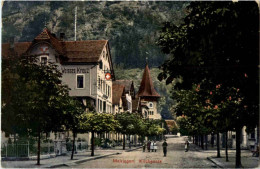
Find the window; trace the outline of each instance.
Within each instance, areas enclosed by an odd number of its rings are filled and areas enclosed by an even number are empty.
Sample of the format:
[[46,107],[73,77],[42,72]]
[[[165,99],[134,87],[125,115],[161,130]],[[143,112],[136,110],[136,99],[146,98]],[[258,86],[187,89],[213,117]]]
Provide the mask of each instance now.
[[101,80],[100,79],[101,89],[99,90],[103,91],[103,81]]
[[97,107],[98,109],[98,113],[99,111],[100,100],[98,99]]
[[106,102],[104,100],[103,105],[103,112],[106,112]]
[[81,75],[76,75],[77,79],[77,89],[83,89],[84,87],[84,75],[83,74]]
[[100,77],[98,77],[98,89],[100,89],[101,83]]
[[148,115],[153,115],[154,114],[153,111],[148,111]]
[[100,99],[100,103],[99,106],[100,104],[99,110],[101,113],[102,109],[102,101]]
[[41,56],[40,59],[40,63],[43,65],[47,65],[48,58],[46,57],[48,56]]
[[151,101],[149,104],[149,108],[153,108],[153,103]]

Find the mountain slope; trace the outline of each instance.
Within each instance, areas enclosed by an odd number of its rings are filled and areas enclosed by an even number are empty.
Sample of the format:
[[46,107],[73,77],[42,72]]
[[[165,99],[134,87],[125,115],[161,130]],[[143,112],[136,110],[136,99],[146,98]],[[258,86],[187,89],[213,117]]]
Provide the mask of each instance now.
[[32,41],[35,36],[41,32],[45,25],[54,33],[58,34],[62,32],[66,34],[66,40],[74,40],[74,10],[77,5],[77,40],[109,39],[111,50],[114,63],[125,68],[141,68],[145,63],[145,59],[147,56],[151,67],[158,67],[168,57],[160,51],[159,47],[155,43],[159,35],[159,32],[164,22],[168,21],[177,23],[181,23],[183,18],[186,14],[185,9],[189,2],[157,2],[153,1],[145,2],[124,2],[120,1],[116,2],[64,2],[60,1],[38,2],[24,2],[4,2],[2,20],[3,25],[2,36],[3,42],[9,41],[10,37],[15,37],[17,41]]

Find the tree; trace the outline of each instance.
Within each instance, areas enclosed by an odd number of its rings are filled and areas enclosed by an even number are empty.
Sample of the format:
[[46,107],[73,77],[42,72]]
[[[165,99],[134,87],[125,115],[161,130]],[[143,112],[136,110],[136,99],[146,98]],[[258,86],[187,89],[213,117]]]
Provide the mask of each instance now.
[[77,133],[83,132],[82,128],[81,127],[82,121],[81,117],[85,111],[84,108],[83,104],[74,98],[68,96],[64,104],[63,109],[65,115],[64,122],[65,125],[67,130],[71,130],[73,134],[73,144],[71,156],[71,160],[73,160],[74,153],[75,149],[75,140]]
[[[158,43],[161,47],[162,51],[172,56],[170,60],[165,62],[161,67],[163,71],[158,77],[160,79],[166,79],[166,83],[171,83],[174,78],[182,76],[183,82],[175,87],[190,89],[193,84],[199,84],[203,79],[216,85],[221,83],[226,91],[233,87],[239,89],[244,99],[243,103],[248,106],[246,110],[239,111],[238,109],[234,110],[236,115],[235,126],[237,139],[240,138],[240,130],[244,124],[252,128],[257,126],[258,113],[256,113],[258,109],[258,82],[257,78],[258,70],[258,40],[259,10],[256,2],[191,2],[187,9],[191,12],[184,18],[184,23],[179,26],[168,23],[167,22],[162,30]],[[237,141],[236,162],[236,167],[241,167],[241,161],[239,140]]]
[[118,127],[118,123],[117,120],[115,120],[113,115],[112,114],[102,113],[91,112],[87,112],[80,116],[82,122],[81,125],[82,130],[87,132],[90,131],[91,133],[91,156],[94,156],[94,147],[95,149],[94,141],[95,137],[94,134],[97,133],[107,132],[111,131],[115,131],[115,128]]
[[[68,87],[61,83],[61,74],[58,70],[56,64],[50,63],[41,66],[35,56],[24,56],[18,57],[15,55],[5,58],[3,76],[7,79],[7,83],[3,82],[3,95],[5,95],[2,105],[2,119],[7,122],[2,124],[3,130],[6,132],[10,132],[14,134],[30,136],[34,136],[38,138],[37,165],[40,165],[40,149],[41,133],[47,133],[53,131],[59,131],[62,127],[62,122],[58,119],[63,119],[62,103],[68,95]],[[12,65],[7,63],[15,63]],[[10,125],[10,119],[12,122]]]
[[115,115],[115,119],[118,121],[119,125],[119,126],[115,129],[119,132],[123,134],[123,150],[125,150],[125,135],[128,134],[134,133],[134,128],[135,130],[134,124],[133,126],[135,119],[130,112],[122,112],[124,113],[119,113]]

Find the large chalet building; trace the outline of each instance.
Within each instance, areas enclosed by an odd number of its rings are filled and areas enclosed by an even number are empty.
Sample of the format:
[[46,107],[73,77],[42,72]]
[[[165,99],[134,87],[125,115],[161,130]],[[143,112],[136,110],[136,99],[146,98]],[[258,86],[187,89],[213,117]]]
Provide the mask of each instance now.
[[[31,42],[20,42],[11,44],[7,43],[2,44],[2,54],[4,58],[10,55],[12,50],[19,56],[22,55],[36,55],[41,63],[47,64],[47,62],[54,62],[62,72],[62,80],[64,84],[68,85],[71,90],[69,91],[71,96],[76,97],[81,100],[86,105],[88,101],[93,106],[94,106],[97,112],[105,112],[112,113],[112,79],[115,79],[108,41],[104,40],[71,41],[64,41],[64,34],[61,34],[59,39],[46,28]],[[105,73],[110,72],[112,76],[111,80],[105,80]]]
[[[103,113],[112,113],[112,82],[115,78],[108,40],[98,40],[76,41],[65,41],[63,32],[58,39],[55,34],[53,34],[46,28],[37,36],[36,36],[32,42],[18,42],[2,43],[2,58],[6,58],[11,55],[14,55],[18,57],[22,55],[32,55],[37,56],[41,64],[48,64],[48,62],[54,62],[62,73],[62,82],[67,85],[71,89],[69,92],[70,96],[74,97],[82,101],[84,105],[92,105],[96,112]],[[65,139],[73,135],[69,132],[62,132],[57,134],[51,134],[50,137],[55,140],[57,151],[60,155],[64,150]],[[78,134],[77,138],[86,140],[90,143],[90,134]],[[112,79],[107,80],[105,76],[106,73],[110,73]],[[6,141],[4,136],[2,132],[2,141]]]

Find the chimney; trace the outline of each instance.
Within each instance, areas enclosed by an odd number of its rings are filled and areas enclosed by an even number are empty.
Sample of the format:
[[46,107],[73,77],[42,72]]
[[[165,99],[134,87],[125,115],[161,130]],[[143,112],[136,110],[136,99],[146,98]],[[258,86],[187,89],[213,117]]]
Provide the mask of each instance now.
[[60,40],[63,41],[65,36],[65,33],[60,33]]

